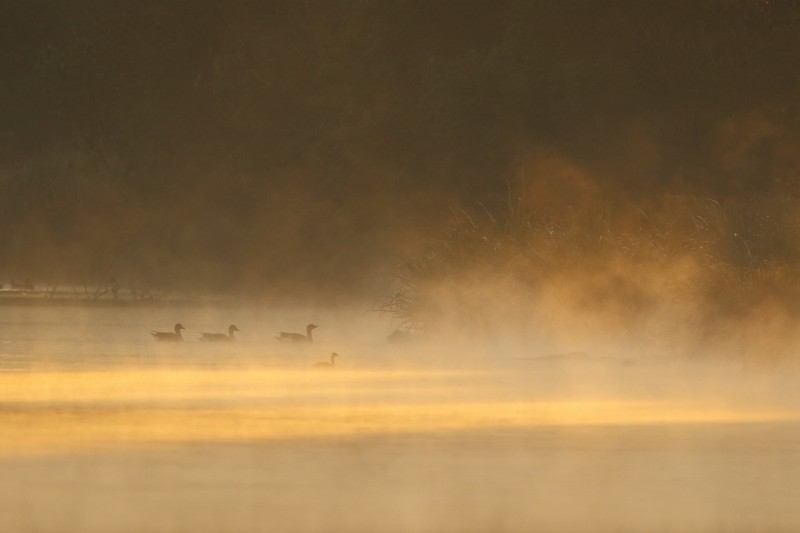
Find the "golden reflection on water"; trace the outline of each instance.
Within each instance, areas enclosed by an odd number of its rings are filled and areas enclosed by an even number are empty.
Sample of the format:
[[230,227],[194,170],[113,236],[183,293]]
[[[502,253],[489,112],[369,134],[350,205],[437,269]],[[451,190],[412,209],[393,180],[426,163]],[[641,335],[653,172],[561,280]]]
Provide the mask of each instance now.
[[308,394],[329,395],[356,393],[360,394],[396,392],[404,387],[417,393],[422,392],[434,382],[438,389],[446,390],[444,383],[454,380],[483,376],[483,372],[455,371],[413,371],[407,370],[387,371],[373,370],[353,371],[304,369],[300,370],[253,368],[229,369],[163,368],[161,369],[69,372],[59,371],[0,374],[0,402],[113,402],[164,401],[185,400],[301,397]]
[[493,428],[519,428],[549,426],[762,422],[798,419],[796,412],[767,409],[733,407],[692,402],[625,400],[609,398],[541,398],[495,395],[482,372],[380,371],[321,372],[278,369],[169,369],[149,370],[62,372],[37,372],[0,375],[0,456],[75,452],[153,444],[200,442],[241,442],[277,439],[316,438],[383,434],[430,433]]

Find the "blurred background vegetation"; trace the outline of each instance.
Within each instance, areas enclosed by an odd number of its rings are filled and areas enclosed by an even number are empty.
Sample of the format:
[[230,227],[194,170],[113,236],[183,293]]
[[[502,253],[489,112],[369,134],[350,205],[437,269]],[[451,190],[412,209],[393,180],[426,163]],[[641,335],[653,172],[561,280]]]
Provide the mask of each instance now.
[[726,356],[755,357],[768,360],[792,354],[800,339],[795,326],[800,309],[798,245],[800,241],[800,219],[795,208],[799,198],[769,194],[724,203],[692,196],[665,196],[648,211],[603,198],[587,198],[572,206],[547,204],[529,196],[524,182],[509,188],[506,199],[464,210],[454,210],[447,229],[397,264],[394,295],[385,301],[381,310],[392,315],[400,329],[395,339],[456,336],[465,339],[503,339],[531,335],[555,350],[582,348],[595,352],[604,342],[636,348],[639,355],[679,352],[684,355],[708,355],[723,349]]
[[[399,257],[406,257],[412,284],[473,263],[503,271],[529,285],[590,256],[648,262],[687,253],[718,279],[733,279],[739,288],[762,282],[762,271],[794,272],[797,250],[794,207],[798,177],[800,3],[769,1],[403,1],[82,1],[10,0],[0,7],[0,276],[51,284],[116,279],[124,286],[239,294],[299,294],[322,299],[383,293]],[[525,206],[506,194],[524,181]]]

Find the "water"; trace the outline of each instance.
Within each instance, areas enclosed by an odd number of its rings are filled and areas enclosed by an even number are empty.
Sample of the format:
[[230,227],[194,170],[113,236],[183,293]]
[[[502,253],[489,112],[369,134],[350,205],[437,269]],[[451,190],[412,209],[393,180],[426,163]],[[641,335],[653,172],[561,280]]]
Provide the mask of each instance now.
[[[181,531],[790,531],[800,529],[795,501],[800,489],[800,414],[795,374],[706,365],[640,361],[628,366],[620,358],[537,362],[535,345],[389,346],[383,340],[390,326],[373,314],[343,310],[4,306],[0,313],[0,531],[164,532]],[[201,331],[225,331],[231,322],[243,330],[236,344],[217,346],[191,340],[179,345],[161,345],[148,336],[151,329],[169,330],[178,320],[188,327],[187,339],[195,339]],[[301,331],[311,321],[321,325],[314,345],[299,347],[277,344],[272,336],[279,330]],[[332,350],[342,354],[334,370],[314,370],[310,364],[326,359]]]

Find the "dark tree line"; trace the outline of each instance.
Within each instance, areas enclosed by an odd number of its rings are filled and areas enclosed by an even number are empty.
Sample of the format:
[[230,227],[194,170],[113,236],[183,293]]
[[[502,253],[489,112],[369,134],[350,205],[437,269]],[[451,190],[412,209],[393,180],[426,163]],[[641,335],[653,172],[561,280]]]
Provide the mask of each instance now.
[[112,1],[5,1],[0,8],[0,100],[0,275],[85,279],[113,270],[123,283],[181,285],[224,291],[267,286],[325,286],[333,290],[370,285],[364,274],[449,215],[446,206],[473,203],[504,192],[508,176],[516,174],[533,153],[554,153],[588,169],[605,195],[646,199],[675,189],[714,196],[744,197],[757,191],[792,187],[798,160],[791,147],[799,128],[797,55],[800,50],[800,7],[794,2],[673,1],[669,2],[441,1],[232,2]]

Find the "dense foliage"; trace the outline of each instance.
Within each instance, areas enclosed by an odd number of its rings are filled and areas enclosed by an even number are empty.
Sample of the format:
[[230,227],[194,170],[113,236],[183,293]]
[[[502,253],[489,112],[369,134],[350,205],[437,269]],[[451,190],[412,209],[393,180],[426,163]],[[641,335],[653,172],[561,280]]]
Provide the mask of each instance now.
[[794,67],[800,48],[800,4],[789,2],[671,1],[359,1],[183,2],[171,0],[54,2],[13,0],[0,6],[0,114],[0,276],[80,281],[100,278],[113,271],[121,283],[233,290],[284,284],[291,291],[303,285],[340,292],[370,287],[372,267],[398,252],[430,226],[446,223],[443,206],[471,205],[504,190],[506,178],[542,153],[555,153],[586,168],[607,197],[652,198],[668,193],[741,199],[797,179],[800,77]]

